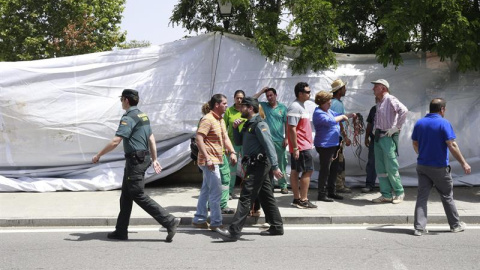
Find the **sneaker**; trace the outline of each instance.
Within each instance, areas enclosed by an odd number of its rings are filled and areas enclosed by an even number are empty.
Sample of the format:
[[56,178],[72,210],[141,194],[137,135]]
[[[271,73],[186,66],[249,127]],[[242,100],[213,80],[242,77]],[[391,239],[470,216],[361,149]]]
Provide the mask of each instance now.
[[406,194],[400,194],[402,195],[395,196],[392,201],[393,204],[398,204],[402,202],[403,202],[405,195]]
[[369,187],[364,187],[366,188],[362,188],[361,191],[363,193],[368,193],[373,191],[373,188]]
[[118,231],[114,231],[112,232],[107,234],[107,238],[109,239],[124,240],[128,240],[128,232],[127,234],[123,234],[116,232]]
[[175,219],[174,217],[173,224],[167,230],[168,233],[166,238],[166,242],[172,242],[173,240],[173,238],[177,231],[177,228],[181,221],[181,218],[176,217]]
[[192,222],[192,224],[195,228],[204,229],[209,229],[209,224],[207,222],[201,223],[196,223]]
[[381,196],[377,198],[372,200],[373,203],[390,203],[394,200],[391,198],[386,198],[382,196]]
[[413,235],[416,236],[421,236],[423,234],[427,234],[428,232],[428,230],[419,230],[415,229]]
[[335,191],[338,193],[352,193],[352,190],[351,189],[347,187],[342,187],[344,188],[338,189]]
[[292,206],[302,209],[306,208],[301,204],[301,203],[300,199],[294,199],[292,203],[291,204]]
[[300,200],[299,202],[302,207],[303,205],[303,208],[307,208],[311,209],[319,207],[318,206],[313,204],[308,200],[302,201]]
[[451,232],[455,233],[462,232],[466,229],[466,223],[462,222],[460,222],[458,223],[460,224],[455,227],[451,229]]
[[289,192],[287,188],[282,188],[281,190],[281,194],[289,194]]

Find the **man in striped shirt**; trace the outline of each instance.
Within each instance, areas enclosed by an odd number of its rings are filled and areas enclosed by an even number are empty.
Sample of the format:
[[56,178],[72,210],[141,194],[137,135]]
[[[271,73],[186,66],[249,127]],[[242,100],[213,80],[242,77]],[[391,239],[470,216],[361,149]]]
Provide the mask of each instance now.
[[379,181],[381,196],[373,200],[374,203],[383,203],[390,202],[396,204],[401,203],[404,198],[404,191],[398,169],[398,163],[397,159],[398,151],[398,138],[399,132],[405,121],[408,110],[397,98],[389,94],[389,83],[383,79],[370,82],[374,85],[373,89],[374,95],[378,98],[374,129],[375,129],[375,142],[374,146],[375,158],[375,166]]
[[[196,139],[199,150],[198,159],[198,165],[202,171],[203,175],[203,181],[197,205],[197,210],[194,216],[193,225],[198,228],[210,228],[212,230],[222,227],[222,217],[220,205],[222,190],[222,186],[219,165],[223,163],[223,152],[225,148],[229,154],[231,163],[236,164],[237,160],[235,151],[227,133],[225,123],[222,117],[228,107],[226,96],[219,94],[214,94],[209,102],[210,112],[201,119],[196,135]],[[210,212],[211,210],[210,225],[207,222],[208,213],[207,202],[209,202]]]

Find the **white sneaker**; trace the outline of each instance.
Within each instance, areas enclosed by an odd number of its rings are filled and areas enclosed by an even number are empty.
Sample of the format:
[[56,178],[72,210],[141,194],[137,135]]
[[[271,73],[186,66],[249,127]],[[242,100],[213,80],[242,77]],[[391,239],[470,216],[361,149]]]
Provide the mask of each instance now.
[[395,196],[392,201],[393,204],[398,204],[402,202],[403,202],[405,195],[406,194],[400,194],[402,195]]
[[463,232],[466,228],[466,223],[462,222],[459,222],[459,225],[451,229],[451,232],[457,233],[458,232]]
[[372,200],[373,203],[391,203],[393,199],[391,198],[386,198],[382,196],[379,196],[381,197]]

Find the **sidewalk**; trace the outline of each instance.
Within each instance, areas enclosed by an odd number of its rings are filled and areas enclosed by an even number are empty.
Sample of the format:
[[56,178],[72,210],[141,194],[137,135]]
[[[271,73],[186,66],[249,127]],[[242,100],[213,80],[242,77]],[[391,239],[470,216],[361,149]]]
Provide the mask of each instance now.
[[[29,193],[0,193],[0,227],[27,226],[114,226],[119,209],[120,190],[113,191],[77,192]],[[278,189],[275,190],[275,196],[285,224],[412,224],[416,195],[416,188],[407,187],[405,201],[400,204],[373,204],[370,200],[379,196],[378,192],[366,194],[360,193],[360,189],[356,188],[352,194],[345,194],[345,200],[329,203],[316,201],[316,189],[311,189],[309,197],[313,203],[318,205],[318,209],[299,209],[289,206],[293,198],[292,194],[284,195],[280,194]],[[147,187],[145,192],[174,215],[182,218],[181,225],[190,225],[195,211],[200,186],[195,184],[185,185]],[[461,219],[468,224],[480,224],[480,187],[454,187],[454,196]],[[437,192],[432,190],[428,206],[429,224],[447,224],[442,205]],[[134,203],[130,225],[157,225],[156,221]],[[265,223],[263,212],[260,218],[247,218],[247,224]],[[228,225],[233,215],[224,215],[224,223]],[[236,208],[237,200],[230,200],[229,207]]]

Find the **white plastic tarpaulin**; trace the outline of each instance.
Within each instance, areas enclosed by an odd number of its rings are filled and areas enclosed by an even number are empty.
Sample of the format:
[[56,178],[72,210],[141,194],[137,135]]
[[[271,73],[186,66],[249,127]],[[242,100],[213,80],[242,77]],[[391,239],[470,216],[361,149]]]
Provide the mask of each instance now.
[[[295,99],[293,88],[298,81],[305,81],[310,84],[313,98],[316,91],[330,89],[331,82],[338,78],[348,82],[348,93],[343,100],[348,112],[360,112],[365,118],[374,102],[371,80],[381,78],[389,80],[391,93],[406,105],[410,111],[400,136],[399,153],[400,172],[405,185],[416,185],[415,169],[416,155],[412,148],[410,137],[415,121],[427,114],[429,101],[436,96],[447,99],[446,118],[451,121],[457,134],[457,140],[464,155],[472,166],[473,175],[465,176],[456,162],[452,162],[453,172],[458,184],[480,184],[476,170],[480,161],[480,138],[476,133],[479,126],[480,77],[478,72],[458,73],[452,61],[441,62],[435,55],[422,58],[412,53],[404,56],[404,65],[395,70],[392,66],[385,68],[377,63],[373,55],[336,55],[339,62],[338,68],[293,77],[286,61],[274,64],[266,60],[246,38],[226,34],[212,33],[188,39],[146,48],[123,50],[36,61],[0,63],[0,185],[0,191],[107,190],[121,187],[124,163],[122,146],[102,157],[101,164],[92,164],[91,159],[114,135],[123,111],[118,97],[124,88],[138,89],[140,96],[139,108],[149,115],[159,151],[159,159],[165,171],[156,176],[151,168],[147,172],[147,182],[151,182],[179,170],[189,162],[189,139],[195,131],[201,113],[200,108],[214,93],[224,93],[233,103],[233,92],[241,88],[250,96],[266,85],[277,88],[279,100],[288,105]],[[364,184],[364,172],[367,149],[363,149],[360,160],[353,155],[354,148],[348,147],[346,153],[348,182],[359,185]],[[312,113],[316,104],[307,102]]]

